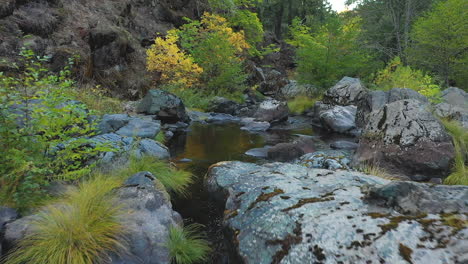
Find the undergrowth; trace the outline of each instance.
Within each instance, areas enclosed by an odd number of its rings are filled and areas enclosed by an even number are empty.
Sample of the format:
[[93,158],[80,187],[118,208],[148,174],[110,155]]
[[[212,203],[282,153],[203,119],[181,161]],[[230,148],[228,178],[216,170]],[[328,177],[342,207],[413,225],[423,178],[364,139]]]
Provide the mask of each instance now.
[[444,181],[445,184],[456,185],[468,185],[467,155],[468,151],[468,131],[461,126],[457,121],[453,120],[442,120],[442,124],[443,123],[448,133],[451,135],[455,150],[455,158],[453,167],[452,172]]
[[169,250],[171,261],[178,264],[206,263],[208,254],[210,250],[209,243],[205,239],[205,237],[201,231],[203,226],[198,224],[192,224],[181,228],[179,227],[172,226],[169,231],[169,236],[167,241],[166,246]]
[[305,112],[306,110],[310,109],[314,106],[317,101],[321,100],[321,97],[317,97],[313,98],[306,96],[298,96],[288,101],[288,106],[291,112],[295,114],[301,114]]
[[31,226],[32,232],[19,242],[17,246],[5,259],[5,264],[46,263],[57,263],[90,264],[104,262],[110,252],[122,253],[126,250],[122,239],[126,232],[124,226],[119,219],[123,212],[112,191],[120,185],[121,181],[117,178],[107,177],[96,177],[79,185],[78,188],[70,189],[63,198],[48,206],[37,215]]

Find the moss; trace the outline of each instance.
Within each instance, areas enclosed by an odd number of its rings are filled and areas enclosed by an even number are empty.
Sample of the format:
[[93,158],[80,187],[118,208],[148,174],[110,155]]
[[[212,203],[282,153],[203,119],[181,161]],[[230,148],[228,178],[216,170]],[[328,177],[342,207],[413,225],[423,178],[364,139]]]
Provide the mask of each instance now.
[[468,227],[468,220],[464,220],[455,214],[441,214],[441,218],[444,225],[449,226],[453,228],[453,232],[451,233],[455,234],[462,230],[463,229]]
[[401,243],[399,245],[399,252],[403,259],[404,259],[408,262],[412,264],[412,258],[411,256],[413,252],[413,250]]
[[302,242],[302,228],[300,224],[301,223],[296,222],[296,225],[294,229],[292,234],[287,235],[284,239],[280,240],[269,240],[265,243],[268,245],[281,245],[281,249],[278,251],[276,253],[273,257],[272,264],[276,264],[281,263],[282,259],[288,254],[292,246],[293,245],[298,244]]
[[391,230],[398,228],[399,224],[404,221],[417,220],[424,218],[428,215],[426,214],[419,214],[421,215],[412,216],[408,216],[402,215],[404,216],[399,216],[389,217],[390,222],[386,224],[382,225],[380,225],[381,230],[382,229],[381,233],[382,235],[386,233]]
[[273,197],[282,194],[284,194],[284,191],[280,189],[276,188],[275,188],[273,192],[268,193],[264,193],[262,192],[253,203],[251,203],[247,210],[251,210],[252,209],[260,202],[264,202],[269,200]]
[[238,210],[225,210],[224,212],[224,216],[225,220],[227,220],[237,216],[238,214]]
[[326,197],[324,198],[321,197],[317,198],[307,198],[301,199],[295,204],[294,205],[287,208],[280,210],[283,212],[288,212],[288,211],[302,207],[304,205],[312,203],[323,202],[334,200],[334,197]]
[[386,218],[390,215],[388,214],[381,213],[375,212],[371,212],[366,214],[368,216],[369,216],[374,219],[379,218]]

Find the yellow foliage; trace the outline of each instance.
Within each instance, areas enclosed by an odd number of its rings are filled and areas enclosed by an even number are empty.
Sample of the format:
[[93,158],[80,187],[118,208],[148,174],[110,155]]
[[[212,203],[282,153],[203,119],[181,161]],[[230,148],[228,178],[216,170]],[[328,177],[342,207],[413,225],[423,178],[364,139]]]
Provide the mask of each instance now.
[[203,69],[194,62],[192,57],[181,51],[177,45],[178,37],[176,30],[170,30],[165,38],[157,37],[151,48],[147,50],[147,69],[150,71],[155,71],[161,74],[160,80],[162,83],[179,85],[182,87],[189,87],[199,82],[199,75],[203,72]]
[[238,53],[242,53],[245,50],[249,49],[250,47],[246,40],[245,36],[244,31],[235,32],[228,24],[227,19],[223,17],[216,14],[212,14],[205,12],[202,18],[201,23],[205,26],[201,28],[202,32],[211,33],[218,33],[222,35],[226,36],[229,41],[235,48]]

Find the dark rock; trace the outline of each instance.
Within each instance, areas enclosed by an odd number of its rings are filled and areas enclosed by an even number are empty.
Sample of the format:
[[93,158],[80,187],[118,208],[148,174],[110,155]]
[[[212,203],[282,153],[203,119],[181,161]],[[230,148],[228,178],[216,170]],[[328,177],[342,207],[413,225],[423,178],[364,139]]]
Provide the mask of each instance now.
[[287,78],[285,75],[278,71],[273,69],[265,69],[263,70],[265,81],[261,83],[260,84],[260,88],[259,86],[258,91],[265,95],[273,96],[278,94],[280,92],[281,88],[285,86],[288,82]]
[[13,16],[22,32],[26,34],[32,34],[41,36],[46,37],[54,31],[58,25],[61,19],[58,12],[54,9],[50,8],[47,4],[41,3],[31,3],[20,7],[20,8],[15,11]]
[[231,100],[221,97],[216,97],[210,102],[209,111],[219,113],[223,113],[232,115],[236,115],[238,113],[239,109],[239,104]]
[[32,215],[23,217],[5,224],[4,234],[3,239],[3,244],[2,246],[5,251],[12,249],[18,242],[33,231],[33,222],[38,219],[38,215]]
[[427,109],[426,104],[413,99],[409,100],[401,100],[385,105],[382,109],[372,112],[369,118],[369,122],[363,132],[360,144],[353,161],[354,164],[363,163],[376,163],[383,168],[392,173],[409,177],[414,180],[428,180],[434,177],[439,177],[444,178],[450,171],[451,162],[454,156],[454,148],[451,141],[451,137],[447,133],[444,127],[439,120],[434,117]]
[[246,155],[259,158],[267,158],[268,156],[268,150],[272,147],[270,146],[264,146],[266,147],[258,148],[251,149],[245,152]]
[[228,114],[216,113],[210,113],[209,117],[206,120],[206,122],[211,123],[228,123],[239,122],[240,120],[240,118]]
[[279,123],[288,119],[289,111],[289,107],[288,109],[287,103],[271,99],[272,100],[267,100],[261,103],[258,108],[254,116],[256,121],[273,123]]
[[186,112],[185,107],[182,101],[176,96],[172,94],[162,90],[150,90],[140,103],[137,108],[137,112],[147,114],[153,115],[157,115],[158,119],[165,123],[175,123],[179,121],[184,122],[189,122],[190,120]]
[[325,128],[331,131],[339,133],[348,133],[355,129],[356,125],[355,120],[357,107],[349,105],[351,106],[335,106],[331,109],[320,112],[319,116],[322,124]]
[[323,169],[336,170],[340,169],[343,170],[347,170],[350,168],[351,156],[349,152],[345,151],[331,150],[323,150],[325,151],[320,151],[306,154],[298,159],[295,163],[310,168],[318,168]]
[[364,86],[359,79],[355,78],[345,77],[336,84],[336,85],[326,91],[324,95],[323,102],[327,104],[347,106],[348,105],[356,105],[363,99],[365,95],[368,91]]
[[369,190],[368,199],[373,202],[391,208],[395,209],[403,214],[411,213],[415,214],[426,213],[436,214],[441,213],[459,213],[464,214],[468,213],[468,208],[467,204],[468,198],[468,188],[465,186],[455,186],[439,185],[433,186],[429,184],[425,184],[412,182],[393,182],[383,186],[377,186]]
[[359,145],[357,143],[343,140],[338,140],[340,141],[336,141],[330,144],[330,147],[333,149],[337,149],[352,150],[357,149]]
[[283,161],[281,162],[291,161],[298,158],[307,153],[314,152],[315,147],[313,141],[306,138],[302,138],[289,143],[280,143],[268,149],[267,155],[269,159],[276,161]]
[[14,209],[1,206],[0,207],[0,257],[2,256],[3,240],[4,227],[6,224],[15,220],[18,218],[18,213]]
[[244,118],[240,120],[242,125],[241,130],[244,130],[254,132],[260,132],[267,131],[270,127],[271,126],[269,122],[258,122],[253,118]]
[[14,10],[16,2],[16,0],[5,0],[0,3],[0,18],[2,18],[8,16],[12,14]]
[[129,210],[124,216],[122,220],[130,231],[125,237],[128,253],[120,257],[114,256],[111,262],[113,264],[133,264],[146,263],[151,264],[170,263],[169,250],[165,245],[168,237],[170,226],[182,226],[182,218],[177,212],[173,211],[169,196],[161,186],[162,186],[151,173],[147,172],[141,172],[134,175],[127,180],[122,188],[117,189],[117,194],[119,198],[119,203]]
[[[278,163],[260,165],[238,162],[222,162],[211,167],[207,176],[207,189],[213,198],[225,205],[224,225],[229,231],[227,241],[233,243],[233,248],[243,263],[408,263],[408,259],[413,263],[429,263],[433,264],[454,263],[463,263],[468,261],[466,246],[468,242],[468,227],[447,224],[447,216],[454,221],[466,221],[465,213],[468,207],[466,203],[468,186],[444,186],[440,188],[427,184],[417,184],[417,189],[403,187],[408,183],[393,183],[384,179],[355,172],[314,169],[292,164]],[[366,195],[369,189],[385,198],[374,199]],[[441,213],[437,210],[446,206],[450,216]],[[418,214],[408,214],[416,207]],[[394,208],[403,211],[409,209],[409,212],[401,213]],[[402,254],[402,248],[406,250],[410,254]],[[385,201],[395,200],[387,206]]]

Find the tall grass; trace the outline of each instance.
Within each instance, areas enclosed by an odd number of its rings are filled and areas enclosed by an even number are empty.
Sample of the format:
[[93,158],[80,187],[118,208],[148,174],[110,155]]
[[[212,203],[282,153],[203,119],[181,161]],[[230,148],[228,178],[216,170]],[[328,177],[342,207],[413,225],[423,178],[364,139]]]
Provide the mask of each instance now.
[[291,112],[295,114],[301,114],[305,112],[307,110],[312,108],[315,104],[315,103],[321,99],[321,97],[312,98],[307,96],[299,96],[288,101],[288,106]]
[[451,135],[455,150],[455,159],[452,172],[444,181],[445,184],[456,185],[468,185],[468,172],[467,167],[468,145],[468,131],[461,126],[457,121],[451,120],[441,120],[450,136]]
[[166,246],[169,250],[171,261],[180,264],[186,264],[199,263],[201,262],[206,263],[208,259],[207,259],[210,248],[209,243],[205,239],[201,230],[203,226],[198,224],[192,224],[186,226],[182,228],[178,227],[171,227],[169,231],[169,236],[167,241]]
[[52,205],[45,208],[32,223],[32,232],[19,242],[17,246],[5,259],[5,264],[46,263],[89,264],[105,262],[110,252],[122,253],[125,249],[122,240],[125,230],[119,219],[122,213],[122,209],[117,203],[112,190],[120,185],[121,181],[115,178],[103,177],[96,177],[81,184],[75,189],[69,190],[63,198]]
[[166,189],[169,192],[184,196],[187,195],[187,189],[193,181],[193,175],[189,172],[181,170],[171,167],[171,165],[154,157],[148,156],[144,156],[140,158],[131,157],[130,161],[127,167],[119,170],[112,174],[118,178],[125,179],[139,172],[146,171],[151,172],[162,184]]

